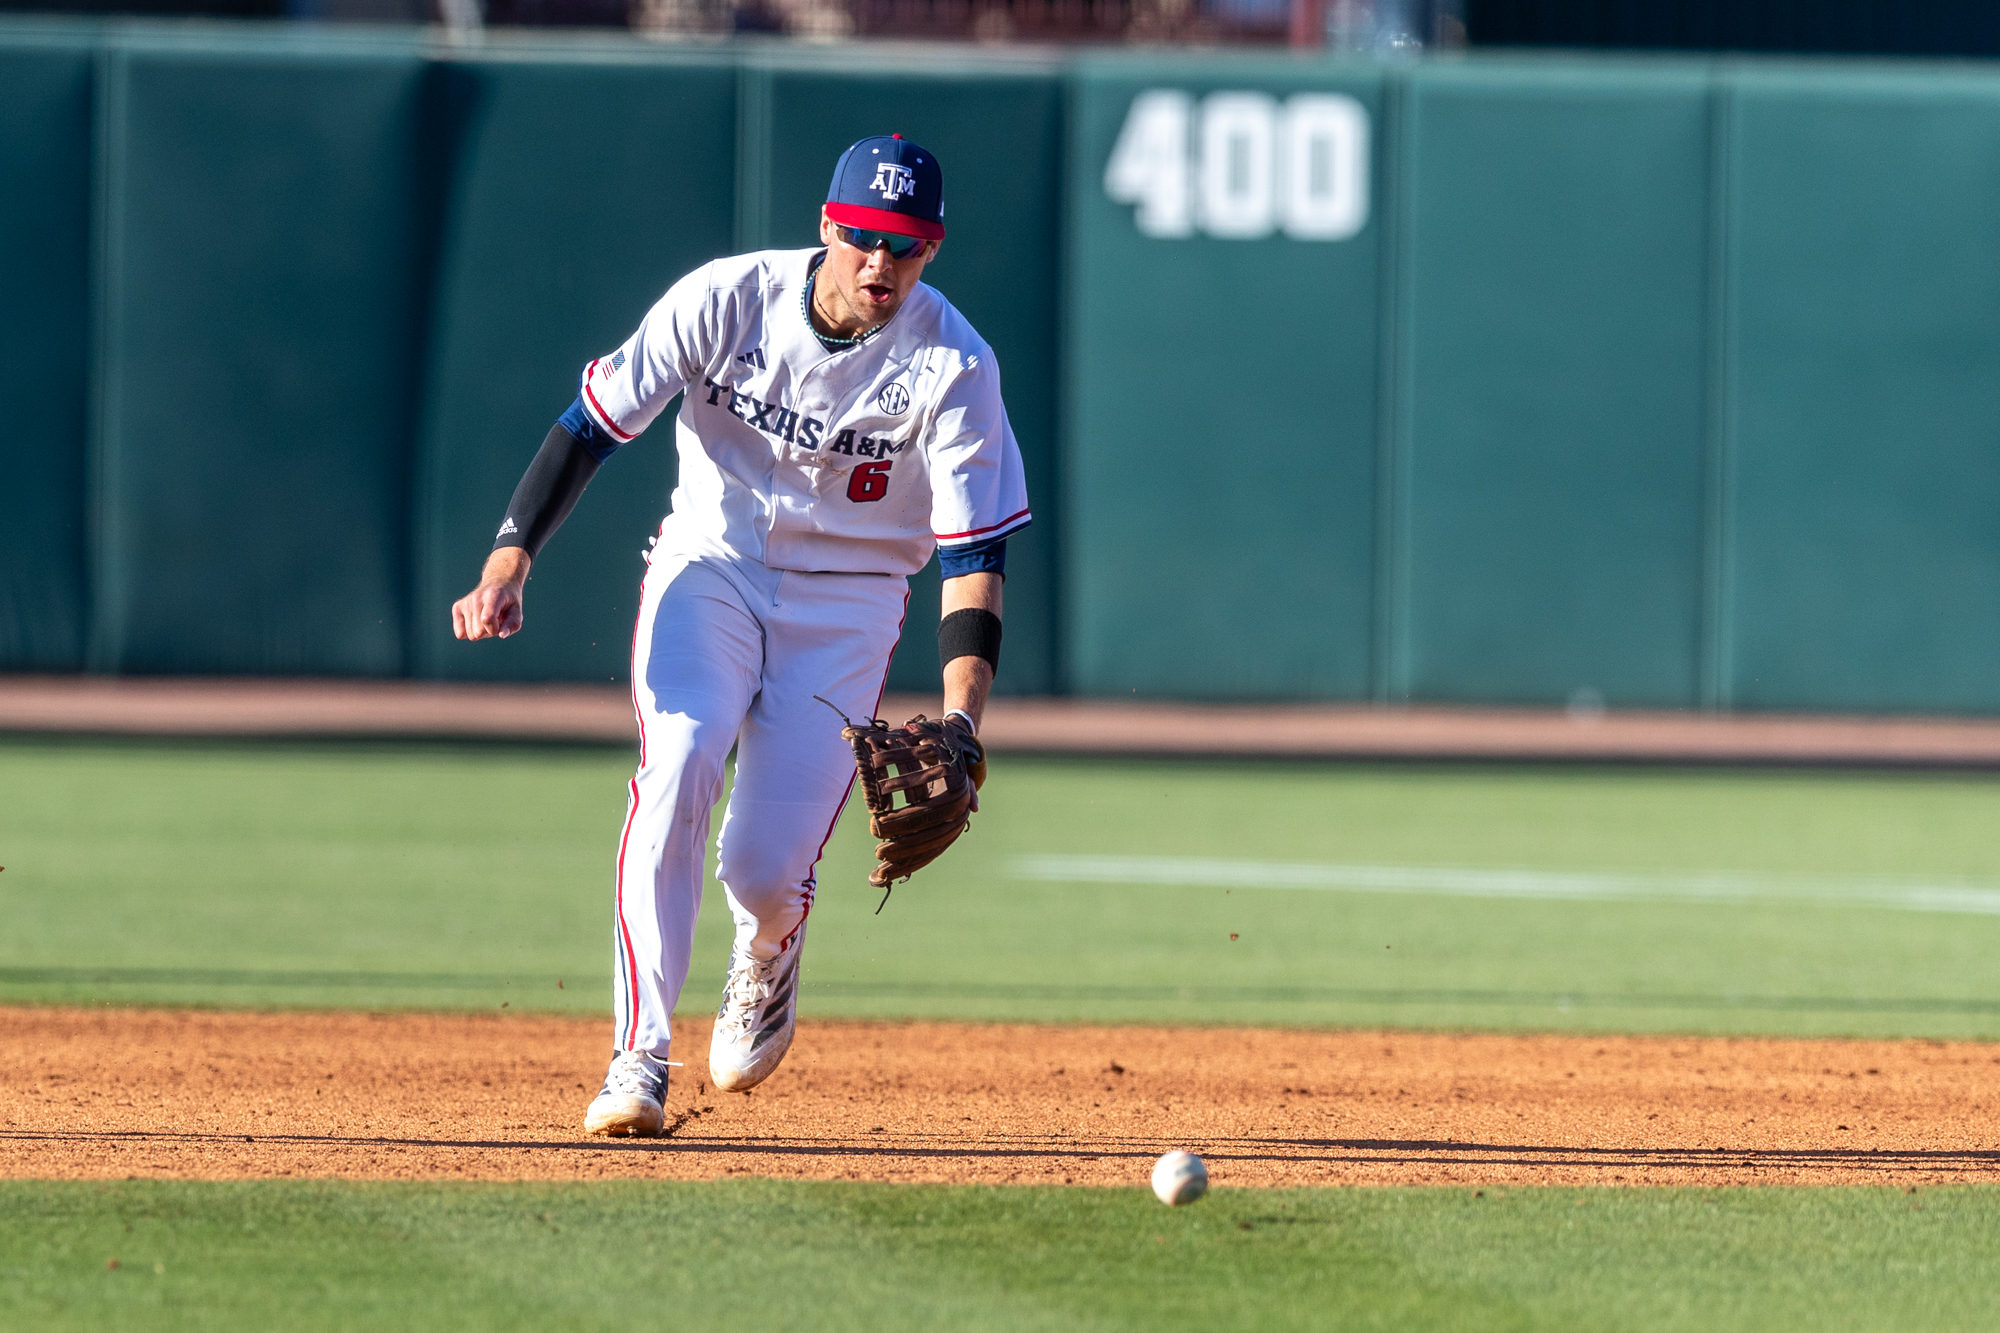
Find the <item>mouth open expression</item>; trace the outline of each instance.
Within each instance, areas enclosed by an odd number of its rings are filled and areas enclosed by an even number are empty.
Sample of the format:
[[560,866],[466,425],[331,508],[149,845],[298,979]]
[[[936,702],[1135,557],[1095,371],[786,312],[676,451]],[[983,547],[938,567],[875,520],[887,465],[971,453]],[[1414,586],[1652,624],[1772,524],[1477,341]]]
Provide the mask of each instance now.
[[[839,336],[852,337],[888,322],[920,281],[926,265],[936,252],[937,242],[927,243],[902,259],[894,258],[886,244],[865,250],[852,243],[842,231],[822,215],[822,241],[828,246],[821,273],[832,282],[833,293],[822,292],[818,308],[820,317],[838,321],[840,326],[826,331]],[[838,301],[825,298],[837,294]]]

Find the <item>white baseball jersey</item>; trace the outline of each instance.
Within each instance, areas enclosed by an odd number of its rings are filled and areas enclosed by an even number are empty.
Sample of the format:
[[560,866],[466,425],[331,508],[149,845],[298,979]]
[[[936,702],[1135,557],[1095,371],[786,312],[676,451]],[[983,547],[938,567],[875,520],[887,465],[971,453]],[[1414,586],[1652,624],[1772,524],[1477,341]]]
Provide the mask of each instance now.
[[908,575],[924,567],[936,545],[965,546],[1002,537],[1030,522],[1022,460],[1005,412],[994,354],[963,317],[933,288],[919,283],[889,324],[857,346],[830,351],[810,328],[801,300],[818,249],[760,252],[713,261],[674,283],[621,348],[586,367],[580,396],[596,423],[622,444],[642,432],[677,394],[685,392],[677,427],[679,474],[671,505],[676,526],[778,570]]

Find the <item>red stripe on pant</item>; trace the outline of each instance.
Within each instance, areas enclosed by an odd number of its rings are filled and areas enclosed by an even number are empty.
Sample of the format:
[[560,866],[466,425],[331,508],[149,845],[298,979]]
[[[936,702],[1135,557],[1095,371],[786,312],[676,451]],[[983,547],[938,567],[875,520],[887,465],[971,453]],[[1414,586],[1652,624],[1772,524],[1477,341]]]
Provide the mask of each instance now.
[[638,784],[636,774],[630,783],[628,816],[620,839],[615,904],[618,923],[618,935],[623,948],[627,983],[628,1021],[621,1048],[628,1051],[636,1049],[639,1005],[636,953],[631,941],[624,914],[624,892],[626,860],[630,836],[639,807]]
[[[626,858],[630,835],[639,808],[639,790],[636,772],[629,785],[628,816],[620,838],[616,879],[615,904],[619,939],[623,947],[627,985],[628,1023],[621,1048],[630,1052],[636,1045],[639,1007],[636,951],[632,945],[624,915],[624,889]],[[639,768],[643,769],[646,762],[646,727],[637,694],[639,630],[643,621],[645,598],[645,576],[642,575],[638,610],[635,614],[630,670],[632,703],[639,733]],[[650,554],[647,561],[650,573]]]

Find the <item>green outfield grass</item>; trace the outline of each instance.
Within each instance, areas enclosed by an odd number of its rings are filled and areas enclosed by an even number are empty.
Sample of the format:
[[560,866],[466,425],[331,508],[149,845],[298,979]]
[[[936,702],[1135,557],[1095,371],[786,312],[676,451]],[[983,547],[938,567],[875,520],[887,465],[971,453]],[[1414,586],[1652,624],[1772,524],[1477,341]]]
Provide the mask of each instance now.
[[745,1182],[573,1186],[126,1182],[101,1184],[0,1183],[0,1326],[46,1330],[492,1329],[513,1330],[745,1329],[1164,1330],[1760,1330],[1987,1329],[2000,1319],[2000,1288],[1993,1283],[2000,1191],[1982,1188],[1749,1190],[1493,1189],[1218,1191],[1194,1207],[1168,1211],[1141,1190],[879,1186]]
[[[1523,769],[1000,759],[969,837],[874,914],[865,827],[852,809],[829,849],[807,955],[806,1014],[2000,1037],[2000,780],[1989,776],[1558,768]],[[12,740],[0,748],[0,1000],[603,1011],[608,999],[610,864],[631,757],[615,749],[399,745],[230,745]],[[1577,872],[1724,873],[1724,901],[1692,900],[1672,881],[1613,902],[1448,893],[1023,879],[1023,866],[1107,856],[1289,863],[1338,878],[1353,867],[1526,871],[1563,893]],[[726,916],[715,893],[706,906],[688,1010],[712,1007],[726,951]]]

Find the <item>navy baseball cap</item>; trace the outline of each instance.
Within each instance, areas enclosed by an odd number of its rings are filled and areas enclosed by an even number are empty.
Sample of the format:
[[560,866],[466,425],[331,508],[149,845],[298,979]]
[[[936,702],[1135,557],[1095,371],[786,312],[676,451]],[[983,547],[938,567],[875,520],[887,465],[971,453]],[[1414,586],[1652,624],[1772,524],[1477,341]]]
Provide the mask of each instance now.
[[836,224],[937,240],[944,237],[941,169],[931,152],[897,135],[862,139],[845,151],[837,162],[826,201],[826,215]]

